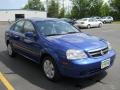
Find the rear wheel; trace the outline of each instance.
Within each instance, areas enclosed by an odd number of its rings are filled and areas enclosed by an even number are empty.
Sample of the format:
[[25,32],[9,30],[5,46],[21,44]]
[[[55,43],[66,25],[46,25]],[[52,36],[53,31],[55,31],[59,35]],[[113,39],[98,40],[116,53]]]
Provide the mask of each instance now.
[[112,23],[112,21],[108,22],[111,23]]
[[98,27],[101,28],[102,26],[101,22]]
[[48,79],[52,81],[56,81],[60,79],[60,74],[54,61],[51,57],[48,56],[43,59],[42,68],[45,75]]
[[107,21],[103,21],[104,25],[106,22]]
[[14,57],[15,56],[15,52],[14,52],[12,47],[11,44],[8,44],[7,47],[7,49],[9,56]]

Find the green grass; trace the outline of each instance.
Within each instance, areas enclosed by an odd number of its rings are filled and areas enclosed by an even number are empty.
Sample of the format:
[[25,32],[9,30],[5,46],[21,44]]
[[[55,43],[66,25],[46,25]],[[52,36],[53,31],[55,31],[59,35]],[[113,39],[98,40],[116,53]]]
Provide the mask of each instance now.
[[115,21],[112,23],[116,24],[120,24],[120,21]]

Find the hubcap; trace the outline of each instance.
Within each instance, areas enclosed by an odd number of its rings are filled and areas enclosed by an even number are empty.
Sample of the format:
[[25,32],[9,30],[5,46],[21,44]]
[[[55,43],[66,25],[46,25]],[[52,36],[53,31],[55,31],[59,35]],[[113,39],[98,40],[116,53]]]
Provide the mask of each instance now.
[[45,60],[43,67],[45,73],[48,78],[52,79],[53,78],[55,74],[55,70],[53,65],[51,61],[49,60]]
[[88,25],[88,29],[90,29],[90,27],[92,26]]
[[99,24],[99,27],[103,26],[101,25],[103,24]]
[[12,49],[10,45],[9,44],[7,48],[8,50],[8,54],[11,55],[12,55]]

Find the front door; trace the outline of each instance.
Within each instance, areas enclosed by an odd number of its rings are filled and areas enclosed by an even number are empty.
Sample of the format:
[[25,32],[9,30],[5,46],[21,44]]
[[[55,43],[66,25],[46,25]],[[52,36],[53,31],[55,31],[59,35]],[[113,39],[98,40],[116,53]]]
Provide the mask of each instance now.
[[[34,26],[31,21],[25,21],[24,28],[23,27],[24,31],[24,34],[23,32],[24,36],[23,41],[24,50],[27,56],[34,60],[36,62],[38,62],[40,58],[40,47],[41,49],[39,42],[39,36],[38,36]],[[33,37],[27,37],[25,34],[28,32],[33,32],[34,36],[33,34]]]

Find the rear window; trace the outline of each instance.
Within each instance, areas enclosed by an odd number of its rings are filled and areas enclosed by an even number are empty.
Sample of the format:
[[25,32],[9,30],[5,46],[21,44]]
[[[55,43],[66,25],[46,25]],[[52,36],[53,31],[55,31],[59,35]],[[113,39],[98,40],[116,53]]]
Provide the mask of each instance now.
[[89,19],[83,18],[85,19],[81,19],[81,21],[87,21]]

